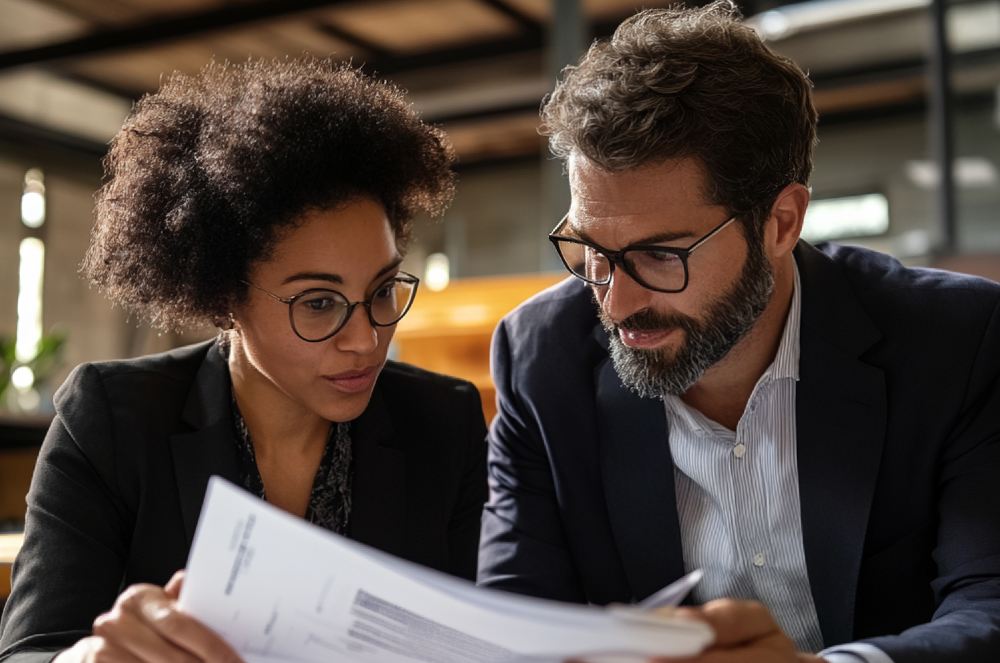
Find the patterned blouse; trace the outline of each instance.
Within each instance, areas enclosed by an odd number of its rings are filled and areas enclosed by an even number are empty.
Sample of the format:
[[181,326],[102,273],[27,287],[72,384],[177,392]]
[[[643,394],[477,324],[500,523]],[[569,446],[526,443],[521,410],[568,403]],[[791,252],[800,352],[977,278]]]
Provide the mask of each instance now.
[[[351,511],[352,454],[349,423],[332,423],[328,439],[313,485],[305,520],[339,534],[346,535]],[[241,482],[245,489],[266,501],[264,485],[257,466],[252,441],[244,420],[233,396],[232,410],[241,469]]]

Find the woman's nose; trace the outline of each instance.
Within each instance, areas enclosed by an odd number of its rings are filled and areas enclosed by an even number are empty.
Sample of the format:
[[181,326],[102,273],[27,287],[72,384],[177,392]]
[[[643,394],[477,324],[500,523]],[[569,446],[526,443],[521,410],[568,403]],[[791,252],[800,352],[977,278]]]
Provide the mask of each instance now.
[[336,347],[341,351],[362,354],[372,353],[378,346],[378,329],[371,324],[367,310],[362,303],[353,308],[345,325],[333,338]]

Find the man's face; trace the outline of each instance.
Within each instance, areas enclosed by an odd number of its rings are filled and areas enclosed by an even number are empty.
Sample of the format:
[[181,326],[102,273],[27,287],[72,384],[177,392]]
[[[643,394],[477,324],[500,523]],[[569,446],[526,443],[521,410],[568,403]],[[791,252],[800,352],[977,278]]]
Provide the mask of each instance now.
[[[660,293],[641,286],[618,267],[609,286],[592,286],[602,323],[609,334],[612,361],[624,384],[642,396],[653,397],[684,393],[748,334],[770,300],[775,279],[760,238],[748,240],[739,221],[724,228],[688,257],[688,286],[680,293]],[[704,171],[695,159],[681,159],[616,173],[605,171],[578,155],[568,162],[573,200],[569,221],[571,231],[587,241],[615,251],[638,243],[687,248],[728,218],[728,210],[706,201]]]

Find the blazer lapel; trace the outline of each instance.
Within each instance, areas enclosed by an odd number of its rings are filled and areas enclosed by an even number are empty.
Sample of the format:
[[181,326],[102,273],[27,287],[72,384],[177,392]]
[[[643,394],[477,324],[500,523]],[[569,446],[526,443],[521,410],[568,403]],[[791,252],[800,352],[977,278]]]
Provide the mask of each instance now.
[[405,452],[399,445],[382,390],[377,382],[368,406],[352,427],[353,474],[350,534],[353,539],[398,556],[404,556],[406,517],[406,493]]
[[226,360],[215,343],[208,347],[205,358],[195,378],[182,415],[183,421],[191,427],[190,431],[171,435],[171,442],[177,487],[188,547],[192,542],[209,478],[215,474],[235,483],[239,483],[239,469],[231,408],[231,391]]
[[674,470],[670,453],[664,408],[661,400],[640,398],[623,386],[607,355],[596,368],[597,414],[602,473],[611,526],[631,589],[633,600],[641,600],[682,575],[684,570],[674,487]]
[[813,248],[801,243],[796,251],[803,288],[800,354],[800,381],[797,386],[797,441],[803,541],[811,588],[823,636],[828,645],[852,640],[855,596],[870,509],[879,469],[885,429],[886,400],[883,371],[860,360],[859,356],[876,342],[881,334],[855,300],[838,267]]

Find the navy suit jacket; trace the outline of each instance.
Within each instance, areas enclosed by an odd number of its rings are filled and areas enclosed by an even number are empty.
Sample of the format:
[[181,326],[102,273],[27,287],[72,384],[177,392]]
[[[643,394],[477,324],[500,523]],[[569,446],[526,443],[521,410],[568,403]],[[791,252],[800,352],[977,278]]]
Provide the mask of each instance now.
[[[812,594],[826,646],[864,639],[886,651],[898,663],[936,661],[990,663],[1000,662],[1000,284],[941,271],[908,269],[889,257],[861,249],[800,244],[795,253],[802,284],[800,375],[795,398],[803,541]],[[484,517],[478,576],[483,585],[559,600],[600,604],[639,601],[684,573],[666,414],[661,401],[639,398],[623,387],[608,357],[606,334],[596,319],[593,297],[581,282],[570,279],[531,299],[502,321],[495,333],[492,358],[499,412],[490,429],[489,472],[491,495]]]
[[[240,472],[232,415],[230,381],[225,356],[210,342],[148,357],[79,366],[56,394],[56,416],[41,449],[29,491],[24,545],[14,565],[12,592],[0,623],[0,660],[41,663],[90,633],[94,618],[111,607],[123,587],[144,581],[161,585],[185,565],[210,475],[219,475],[239,484]],[[479,395],[473,384],[389,361],[379,377],[367,409],[352,424],[352,509],[348,535],[353,539],[429,567],[470,579],[474,577],[482,506],[486,497],[484,423]]]

